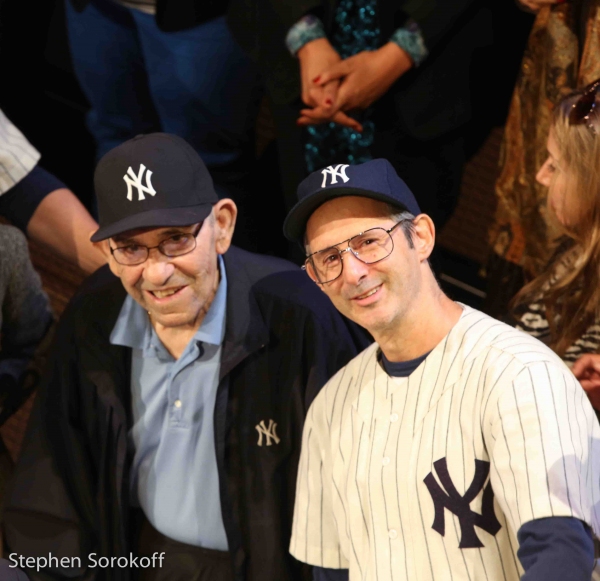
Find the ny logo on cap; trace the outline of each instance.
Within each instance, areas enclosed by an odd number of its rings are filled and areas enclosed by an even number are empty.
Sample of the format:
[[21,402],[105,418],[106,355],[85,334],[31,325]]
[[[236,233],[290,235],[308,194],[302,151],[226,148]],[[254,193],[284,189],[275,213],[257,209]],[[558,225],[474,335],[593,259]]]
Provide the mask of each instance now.
[[342,179],[344,183],[350,181],[346,174],[346,168],[349,167],[347,164],[338,164],[335,166],[329,166],[322,171],[323,179],[321,187],[324,188],[327,184],[327,176],[330,175],[331,177],[331,181],[330,185],[336,184],[338,177]]
[[[140,168],[137,177],[131,167],[128,168],[127,173],[123,178],[127,185],[127,199],[131,202],[133,198],[132,187],[138,188],[138,201],[141,201],[145,199],[144,192],[153,196],[157,193],[153,187],[151,181],[152,171],[146,168],[144,164],[140,164]],[[142,179],[144,175],[146,171],[146,187],[142,183]]]

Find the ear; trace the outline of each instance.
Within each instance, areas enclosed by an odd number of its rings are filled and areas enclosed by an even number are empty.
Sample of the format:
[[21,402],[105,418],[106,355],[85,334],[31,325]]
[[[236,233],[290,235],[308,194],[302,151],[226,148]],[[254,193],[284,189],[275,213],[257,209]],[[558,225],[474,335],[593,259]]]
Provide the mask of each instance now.
[[94,247],[101,251],[105,257],[112,273],[116,276],[120,278],[121,274],[121,265],[114,259],[110,250],[110,239],[106,239],[95,243],[92,243]]
[[215,241],[216,249],[218,254],[223,254],[229,249],[235,226],[237,215],[237,207],[234,201],[228,198],[220,199],[213,207],[213,213],[215,220]]
[[109,240],[105,240],[95,244],[105,255],[110,269],[113,274],[119,278],[121,277],[123,266],[118,263],[113,257],[109,249]]
[[425,214],[419,214],[413,221],[414,228],[413,243],[416,251],[421,262],[428,260],[433,250],[435,243],[435,227],[431,218]]
[[[112,257],[109,246],[109,241],[108,239],[102,240],[98,242],[92,242],[93,247],[94,247],[102,253],[107,261],[110,261],[111,255]],[[91,235],[95,232],[89,234],[91,238]]]

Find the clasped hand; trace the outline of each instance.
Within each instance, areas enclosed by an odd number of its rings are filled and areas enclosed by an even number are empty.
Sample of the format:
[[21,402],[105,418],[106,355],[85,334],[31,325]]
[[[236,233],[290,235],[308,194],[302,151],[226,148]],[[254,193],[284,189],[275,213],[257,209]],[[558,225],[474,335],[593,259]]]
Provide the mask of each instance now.
[[307,43],[298,52],[301,70],[302,100],[307,107],[301,110],[297,123],[302,126],[324,123],[332,121],[360,132],[363,126],[348,113],[356,110],[364,110],[383,95],[397,79],[412,67],[412,61],[406,52],[394,43],[390,42],[377,50],[362,52],[343,60],[331,45],[327,39],[322,38]]

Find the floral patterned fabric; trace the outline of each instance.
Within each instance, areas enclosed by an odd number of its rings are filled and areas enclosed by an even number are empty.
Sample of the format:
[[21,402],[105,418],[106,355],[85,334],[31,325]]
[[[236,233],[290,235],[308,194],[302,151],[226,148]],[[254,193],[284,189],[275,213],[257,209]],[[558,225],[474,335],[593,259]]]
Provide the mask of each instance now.
[[551,241],[558,235],[557,225],[546,208],[547,189],[536,182],[535,175],[547,156],[546,145],[553,106],[577,87],[585,85],[600,76],[600,0],[572,0],[566,3],[549,6],[539,11],[530,35],[513,95],[506,126],[500,161],[501,171],[496,186],[498,205],[495,222],[490,231],[490,239],[494,252],[505,260],[522,267],[530,277],[539,274],[547,262],[552,249]]

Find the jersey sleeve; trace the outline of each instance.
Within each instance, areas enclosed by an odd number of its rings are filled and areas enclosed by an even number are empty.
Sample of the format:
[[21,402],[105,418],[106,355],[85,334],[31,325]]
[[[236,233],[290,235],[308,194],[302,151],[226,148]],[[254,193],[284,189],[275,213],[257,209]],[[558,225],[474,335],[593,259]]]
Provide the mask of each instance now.
[[40,154],[28,141],[24,136],[10,121],[0,109],[0,195],[2,195],[23,179],[37,164],[40,158]]
[[0,214],[25,233],[29,223],[43,199],[55,190],[66,188],[65,184],[56,177],[37,165],[28,174],[6,192],[0,196]]
[[329,449],[329,432],[326,417],[325,387],[310,407],[304,427],[296,493],[290,552],[294,557],[303,562],[321,567],[338,569],[350,567],[342,551],[334,514],[332,498],[333,482]]
[[589,528],[577,519],[565,517],[553,517],[555,518],[537,519],[525,524],[518,532],[517,536],[519,543],[518,556],[525,571],[522,581],[557,581],[567,579],[571,581],[589,581],[594,567],[594,545],[592,536]]
[[487,442],[491,459],[491,480],[496,498],[516,533],[522,525],[535,519],[550,517],[574,517],[588,524],[598,534],[598,520],[600,445],[600,427],[585,393],[578,382],[568,369],[558,363],[543,361],[526,365],[508,381],[498,380],[498,388],[488,405],[484,424],[490,426]]

